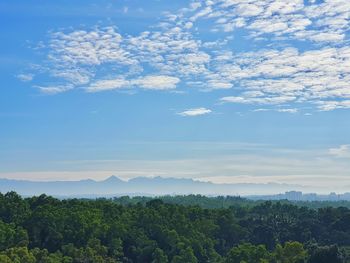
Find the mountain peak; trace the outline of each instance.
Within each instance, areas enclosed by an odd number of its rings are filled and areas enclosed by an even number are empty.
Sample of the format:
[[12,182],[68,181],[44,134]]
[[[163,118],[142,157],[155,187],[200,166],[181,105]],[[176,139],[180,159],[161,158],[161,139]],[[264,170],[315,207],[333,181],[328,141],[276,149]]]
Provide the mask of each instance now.
[[122,180],[116,176],[114,175],[113,175],[109,177],[102,182],[123,182],[123,180]]

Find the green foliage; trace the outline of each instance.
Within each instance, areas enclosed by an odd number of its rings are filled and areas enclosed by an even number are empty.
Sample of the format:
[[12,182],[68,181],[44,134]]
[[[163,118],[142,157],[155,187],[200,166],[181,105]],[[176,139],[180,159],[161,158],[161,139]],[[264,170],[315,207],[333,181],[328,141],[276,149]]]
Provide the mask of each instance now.
[[252,244],[246,243],[233,248],[229,251],[225,262],[228,263],[252,262],[261,263],[269,262],[272,258],[271,255],[264,245],[253,246]]
[[28,236],[26,231],[21,227],[16,227],[14,223],[8,224],[4,223],[0,218],[0,251],[11,247],[22,246],[27,246],[28,244]]
[[36,260],[33,254],[29,251],[27,247],[13,247],[15,248],[10,248],[0,253],[1,256],[5,258],[5,263],[7,259],[7,261],[15,263],[36,263]]
[[174,263],[184,263],[182,262],[191,263],[197,263],[198,261],[193,252],[192,248],[188,247],[187,248],[181,249],[178,255],[174,256],[171,262]]
[[[169,196],[161,196],[156,198],[161,200],[165,203],[172,204],[177,204],[187,206],[199,206],[203,208],[210,209],[218,209],[234,207],[253,207],[267,202],[263,200],[252,200],[244,198],[237,196],[226,196],[210,197],[199,195],[181,195],[173,196],[167,195]],[[299,201],[279,200],[275,200],[270,203],[279,203],[285,205],[294,205],[300,207],[306,207],[312,209],[317,209],[330,207],[337,208],[341,207],[345,207],[350,209],[350,201],[341,200],[337,201]],[[140,196],[133,197],[125,196],[121,196],[123,197],[114,198],[113,201],[124,206],[140,204],[145,205],[154,198],[150,197]]]
[[5,263],[12,263],[13,262],[7,255],[1,254],[0,255],[0,262]]
[[0,263],[11,263],[115,263],[119,262],[132,263],[142,262],[163,263],[203,263],[244,263],[324,263],[350,262],[350,210],[346,208],[329,208],[311,209],[282,202],[253,202],[237,197],[225,197],[209,198],[193,195],[187,196],[165,197],[153,199],[147,197],[133,198],[126,197],[110,200],[105,199],[89,200],[59,200],[45,195],[25,199],[12,192],[4,195],[0,194]]
[[152,263],[168,263],[168,259],[166,255],[162,249],[158,248],[157,247],[153,253],[152,257],[153,257]]
[[340,263],[344,262],[343,256],[341,252],[337,246],[333,245],[332,246],[316,247],[312,253],[310,258],[309,263],[330,263],[328,262],[336,263]]
[[307,258],[307,252],[304,248],[302,243],[296,242],[286,242],[284,246],[282,246],[278,244],[275,250],[274,255],[277,262],[278,263],[304,263]]

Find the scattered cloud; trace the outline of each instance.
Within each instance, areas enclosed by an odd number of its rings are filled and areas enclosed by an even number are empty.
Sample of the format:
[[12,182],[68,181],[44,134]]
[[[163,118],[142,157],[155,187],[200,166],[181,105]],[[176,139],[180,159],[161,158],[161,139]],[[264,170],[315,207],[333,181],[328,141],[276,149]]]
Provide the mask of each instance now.
[[259,108],[257,109],[251,110],[254,112],[265,112],[274,111],[282,113],[288,113],[295,114],[299,112],[299,110],[295,108],[289,108],[275,109]]
[[268,97],[251,98],[230,96],[228,96],[221,98],[222,103],[223,102],[235,103],[248,104],[265,104],[280,105],[278,104],[289,102],[295,99],[295,97],[282,96]]
[[61,71],[63,70],[53,70],[51,71],[51,75],[56,78],[63,79],[70,83],[74,85],[83,85],[89,83],[92,75],[86,70],[81,69],[77,70],[72,69],[72,70],[66,69],[68,70]]
[[116,63],[120,65],[131,65],[137,63],[124,48],[122,45],[123,37],[118,33],[114,27],[107,27],[105,28],[98,28],[89,31],[83,30],[78,30],[66,33],[64,32],[57,32],[52,34],[50,42],[51,51],[49,55],[50,59],[63,66],[96,65],[100,65],[106,63]]
[[[81,88],[87,92],[96,92],[120,89],[175,90],[180,93],[185,83],[199,91],[227,90],[224,97],[218,99],[222,102],[252,105],[271,105],[275,111],[294,113],[305,104],[310,108],[322,111],[350,108],[350,48],[346,42],[349,29],[350,2],[343,0],[308,1],[300,0],[283,1],[279,0],[213,0],[211,1],[193,1],[188,7],[180,9],[176,14],[166,12],[158,24],[136,35],[123,35],[113,26],[104,27],[98,26],[88,29],[64,30],[52,33],[45,46],[49,47],[48,58],[41,71],[48,75],[48,83],[61,83],[57,85],[41,83],[33,83],[40,91],[53,94],[77,88]],[[243,30],[244,37],[266,40],[268,44],[253,51],[233,51],[231,43],[235,40],[233,33],[236,29]],[[198,29],[204,19],[214,20],[212,31],[214,38],[205,42]],[[310,41],[307,48],[297,49],[290,40],[297,41]],[[31,75],[22,74],[17,77],[25,81],[32,81]],[[220,30],[227,32],[223,38]]]
[[180,82],[180,79],[176,77],[167,76],[161,75],[157,76],[155,75],[151,75],[153,76],[148,76],[137,79],[132,82],[133,84],[145,89],[162,90],[175,89],[177,84]]
[[350,158],[350,145],[340,145],[339,147],[335,148],[333,148],[329,149],[329,154],[339,158]]
[[38,89],[43,93],[49,95],[53,95],[65,92],[72,89],[74,87],[71,85],[59,85],[55,86],[34,86]]
[[278,112],[285,113],[292,113],[293,114],[298,113],[298,109],[292,108],[288,109],[277,109]]
[[294,48],[287,48],[280,50],[266,50],[255,52],[240,53],[233,57],[234,63],[222,61],[216,66],[221,69],[221,74],[227,81],[236,82],[241,88],[240,94],[221,98],[221,101],[226,102],[248,104],[264,104],[279,105],[285,103],[294,103],[294,105],[305,103],[314,104],[320,110],[332,110],[340,108],[350,108],[350,91],[349,87],[350,75],[350,47],[344,47],[340,48],[326,48],[301,52]]
[[34,75],[32,74],[20,74],[18,75],[17,76],[17,77],[20,81],[25,82],[29,82],[33,80]]
[[205,108],[202,107],[200,108],[189,109],[179,113],[178,114],[185,117],[192,117],[204,115],[210,114],[212,111],[212,110]]
[[231,89],[233,86],[233,84],[228,81],[223,80],[211,79],[213,80],[209,80],[207,84],[208,84],[207,86],[210,90],[221,89]]
[[[93,92],[130,87],[138,87],[151,90],[166,90],[175,89],[181,78],[189,79],[194,75],[208,72],[205,65],[210,61],[210,56],[204,52],[199,50],[200,41],[193,40],[191,34],[185,32],[183,28],[173,26],[162,31],[144,32],[137,36],[121,36],[114,27],[95,28],[90,30],[78,30],[70,32],[60,32],[52,33],[49,45],[50,50],[46,67],[40,70],[47,72],[52,79],[59,81],[64,81],[75,87],[85,87],[86,92]],[[144,74],[145,68],[150,68],[158,74]]]
[[118,89],[123,88],[131,84],[130,83],[130,82],[124,79],[111,79],[107,80],[99,80],[93,83],[87,88],[86,89],[87,92],[98,92],[102,91]]
[[322,111],[331,111],[337,109],[350,109],[350,100],[335,101],[331,101],[325,100],[327,101],[321,101],[317,102],[318,106],[318,108]]
[[262,36],[283,37],[305,41],[324,42],[328,43],[345,41],[346,34],[349,30],[350,23],[348,19],[350,12],[350,3],[346,0],[326,0],[321,2],[317,1],[291,0],[287,1],[281,0],[215,0],[198,7],[192,15],[190,21],[196,21],[200,19],[210,19],[215,21],[214,26],[214,30],[221,30],[224,32],[231,32],[239,29],[243,29],[247,30],[252,38],[257,39]]
[[89,87],[85,89],[88,92],[99,92],[103,91],[119,89],[136,86],[144,89],[153,90],[164,90],[175,89],[177,84],[181,80],[178,78],[169,76],[159,75],[152,75],[134,79],[128,80],[121,78],[111,79],[99,80],[92,83]]
[[257,108],[259,109],[254,109],[253,112],[265,112],[270,111],[270,109],[262,108]]

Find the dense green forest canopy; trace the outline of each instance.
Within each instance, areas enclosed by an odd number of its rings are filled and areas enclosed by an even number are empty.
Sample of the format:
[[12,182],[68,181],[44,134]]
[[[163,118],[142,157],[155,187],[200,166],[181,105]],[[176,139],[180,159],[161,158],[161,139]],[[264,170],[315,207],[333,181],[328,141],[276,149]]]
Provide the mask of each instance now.
[[[233,206],[247,206],[252,207],[266,202],[266,200],[253,200],[246,198],[238,196],[214,196],[192,195],[177,195],[175,196],[169,195],[165,196],[150,197],[142,196],[136,196],[132,197],[126,196],[116,197],[112,199],[118,203],[123,205],[136,204],[140,203],[144,205],[148,202],[154,199],[159,199],[166,203],[171,204],[178,204],[188,206],[192,206],[196,205],[201,207],[210,209],[221,208],[229,208]],[[314,209],[324,208],[329,207],[345,207],[350,209],[350,201],[341,200],[337,201],[301,201],[279,200],[275,200],[271,203],[290,204],[295,205],[299,207],[306,207]]]
[[[24,198],[13,192],[0,195],[0,263],[54,263],[58,262],[71,263],[127,262],[178,263],[190,262],[255,263],[299,263],[303,262],[316,263],[325,263],[350,262],[349,250],[350,242],[350,209],[343,207],[330,207],[314,209],[278,202],[253,202],[238,198],[231,207],[225,204],[228,198],[223,198],[225,202],[220,207],[211,203],[197,203],[212,200],[199,196],[177,197],[166,197],[167,201],[156,199],[127,198],[87,200],[78,199],[60,200],[44,195],[36,197]],[[219,198],[211,201],[218,202]]]

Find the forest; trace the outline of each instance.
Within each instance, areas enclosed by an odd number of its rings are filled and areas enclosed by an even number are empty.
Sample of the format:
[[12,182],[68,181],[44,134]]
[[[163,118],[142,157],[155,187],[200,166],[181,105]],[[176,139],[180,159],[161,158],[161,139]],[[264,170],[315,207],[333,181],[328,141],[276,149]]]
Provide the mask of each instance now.
[[350,262],[350,209],[345,207],[308,207],[286,202],[255,202],[236,197],[222,197],[212,198],[197,196],[189,196],[158,198],[135,198],[123,197],[111,199],[58,199],[44,195],[33,197],[22,197],[13,191],[5,194],[0,194],[0,263],[7,263],[113,263],[120,262],[181,263],[210,262],[217,263],[334,263]]
[[[174,204],[179,204],[187,206],[192,205],[197,205],[203,208],[213,209],[220,208],[229,208],[232,206],[255,206],[266,202],[266,200],[260,200],[258,199],[254,200],[243,197],[237,196],[207,196],[196,194],[198,195],[177,195],[176,196],[170,195],[152,197],[148,196],[126,196],[114,197],[113,200],[118,203],[124,205],[135,204],[140,203],[144,205],[148,202],[155,198],[160,199],[165,203]],[[289,204],[295,205],[299,207],[305,207],[314,209],[332,207],[345,207],[350,209],[350,201],[343,200],[333,201],[293,201],[285,199],[283,200],[271,200],[272,203]]]

